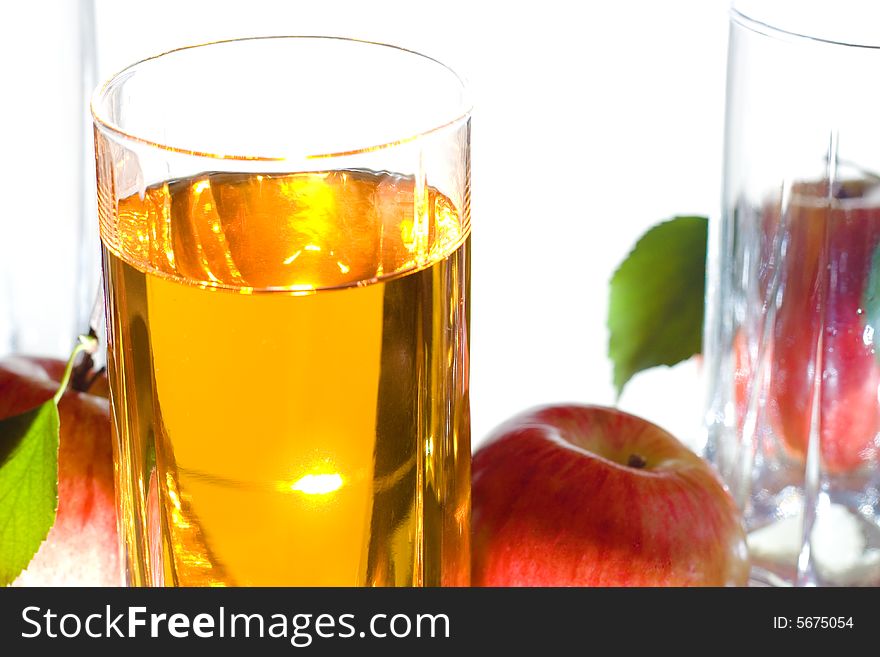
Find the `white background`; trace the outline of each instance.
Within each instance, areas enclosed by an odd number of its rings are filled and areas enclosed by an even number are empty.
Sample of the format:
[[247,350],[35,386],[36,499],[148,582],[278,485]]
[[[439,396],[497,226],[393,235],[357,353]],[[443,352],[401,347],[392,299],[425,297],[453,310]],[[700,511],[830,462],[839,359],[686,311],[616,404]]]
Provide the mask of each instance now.
[[[677,213],[715,214],[719,201],[727,24],[727,0],[617,0],[613,2],[444,0],[306,1],[96,0],[99,78],[104,78],[137,59],[186,44],[258,34],[308,34],[348,36],[391,43],[418,50],[450,65],[468,78],[476,108],[473,115],[472,409],[475,445],[496,424],[519,410],[544,402],[571,401],[613,404],[606,324],[608,279],[640,234],[652,224]],[[16,81],[30,71],[49,89],[68,80],[61,33],[70,29],[70,0],[19,2],[0,24],[2,99],[0,103],[2,196],[35,194],[51,200],[73,175],[52,156],[71,148],[74,137],[59,130],[34,142],[41,109],[55,102],[45,94],[26,111],[20,109],[29,99]],[[688,441],[699,422],[701,393],[692,364],[639,377],[625,394],[621,405],[662,423]],[[63,210],[42,217],[40,204],[0,214],[0,258],[9,264],[13,251],[54,270],[22,227],[64,222]],[[35,174],[50,171],[56,180],[38,187]],[[40,298],[18,299],[15,303],[40,304]],[[5,310],[0,306],[0,353]],[[0,279],[0,304],[9,302]]]

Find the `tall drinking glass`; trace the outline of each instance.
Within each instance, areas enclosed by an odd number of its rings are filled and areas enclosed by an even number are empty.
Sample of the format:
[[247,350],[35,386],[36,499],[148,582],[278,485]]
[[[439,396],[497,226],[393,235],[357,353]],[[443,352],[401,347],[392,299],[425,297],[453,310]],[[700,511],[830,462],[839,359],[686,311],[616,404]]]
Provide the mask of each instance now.
[[67,358],[79,334],[87,330],[100,279],[100,261],[94,203],[94,159],[88,101],[96,82],[94,0],[41,0],[7,6],[0,24],[0,61],[27,63],[21,66],[3,66],[4,101],[0,105],[0,178],[4,185],[0,246],[0,356],[15,353]]
[[880,358],[876,331],[880,326],[880,119],[880,39],[876,32],[878,9],[865,2],[762,1],[733,3],[730,37],[723,207],[720,219],[711,225],[709,294],[705,344],[711,387],[708,417],[709,452],[744,511],[755,579],[768,583],[810,585],[880,584]]
[[283,37],[229,41],[176,50],[131,66],[106,83],[94,96],[100,229],[103,249],[118,498],[128,580],[133,585],[468,585],[469,579],[470,459],[468,385],[469,248],[470,222],[469,107],[462,82],[452,71],[428,57],[390,46],[337,38]]

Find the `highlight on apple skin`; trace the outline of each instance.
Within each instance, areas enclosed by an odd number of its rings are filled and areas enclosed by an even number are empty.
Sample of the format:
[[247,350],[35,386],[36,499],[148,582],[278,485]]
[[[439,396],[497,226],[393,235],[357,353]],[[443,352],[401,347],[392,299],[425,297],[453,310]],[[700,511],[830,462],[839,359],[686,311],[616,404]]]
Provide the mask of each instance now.
[[[55,522],[46,539],[29,565],[11,586],[122,586],[123,582],[118,544],[114,495],[112,440],[106,377],[102,375],[90,383],[88,391],[80,392],[68,387],[59,404],[60,419],[58,508]],[[50,399],[57,390],[66,363],[57,360],[14,356],[0,360],[0,417],[6,417],[29,410]]]
[[473,582],[474,586],[741,586],[748,583],[749,564],[745,537],[738,509],[710,466],[666,431],[638,417],[610,408],[572,404],[544,406],[519,414],[497,428],[473,458]]

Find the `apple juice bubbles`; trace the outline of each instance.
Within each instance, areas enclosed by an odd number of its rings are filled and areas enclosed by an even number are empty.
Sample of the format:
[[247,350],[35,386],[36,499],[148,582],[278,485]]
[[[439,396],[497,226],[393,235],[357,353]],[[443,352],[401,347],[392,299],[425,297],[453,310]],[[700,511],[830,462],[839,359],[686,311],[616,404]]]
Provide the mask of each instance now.
[[[376,154],[330,157],[362,166],[285,170],[278,164],[212,160],[214,168],[125,190],[119,184],[145,160],[144,148],[98,126],[99,186],[119,493],[130,582],[137,585],[465,585],[469,583],[470,456],[468,394],[469,225],[466,158],[469,124],[462,120],[412,144],[390,147],[398,174],[387,171]],[[206,58],[214,48],[289,48],[287,39],[200,46]],[[383,46],[350,42],[308,44],[295,38],[293,47],[354,48],[364,56]],[[438,190],[425,172],[434,166],[445,191]]]
[[821,42],[780,32],[753,21],[755,17],[734,11],[731,33],[724,202],[722,220],[711,227],[709,297],[705,341],[710,386],[708,450],[745,514],[755,580],[808,585],[880,585],[880,438],[880,354],[876,347],[880,323],[880,125],[876,121],[880,95],[860,79],[866,70],[880,70],[880,51],[834,42]]

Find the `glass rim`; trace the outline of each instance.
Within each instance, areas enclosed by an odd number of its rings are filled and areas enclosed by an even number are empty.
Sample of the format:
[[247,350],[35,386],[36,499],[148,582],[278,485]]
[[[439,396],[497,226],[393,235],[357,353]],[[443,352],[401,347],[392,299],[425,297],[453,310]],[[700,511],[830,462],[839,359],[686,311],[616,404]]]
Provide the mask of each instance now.
[[[409,48],[381,42],[349,37],[326,35],[267,35],[224,39],[182,46],[141,59],[125,67],[98,84],[91,96],[89,106],[93,122],[96,128],[120,138],[165,151],[216,160],[281,162],[295,157],[311,160],[345,157],[389,149],[418,140],[432,134],[452,127],[468,119],[472,113],[473,107],[466,79],[452,68],[437,59]],[[215,153],[180,147],[139,136],[122,128],[108,116],[105,102],[112,88],[129,77],[140,67],[153,61],[181,52],[225,44],[268,41],[307,40],[337,41],[391,49],[415,56],[442,67],[456,79],[460,87],[462,98],[457,110],[451,113],[453,117],[439,124],[416,133],[403,135],[399,138],[372,145],[342,151],[318,153],[301,153],[271,156],[252,154]]]
[[853,40],[847,40],[831,38],[784,28],[752,16],[733,5],[729,10],[731,21],[754,32],[765,36],[793,41],[804,41],[847,48],[857,48],[869,50],[880,50],[880,36],[877,43],[864,43]]

